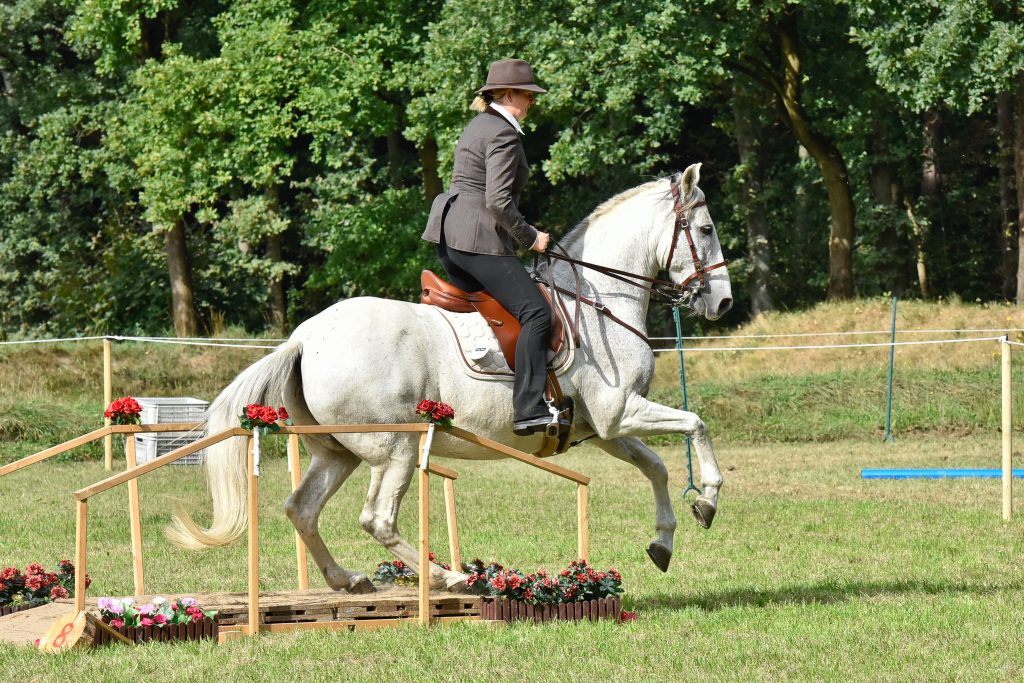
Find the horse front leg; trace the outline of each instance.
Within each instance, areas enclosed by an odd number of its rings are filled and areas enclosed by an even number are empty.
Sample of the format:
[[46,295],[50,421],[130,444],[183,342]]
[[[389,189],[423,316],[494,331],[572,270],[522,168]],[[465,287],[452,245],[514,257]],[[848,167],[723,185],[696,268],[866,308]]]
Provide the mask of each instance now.
[[673,551],[673,543],[676,521],[668,485],[668,471],[661,458],[636,437],[623,437],[615,439],[597,441],[596,445],[611,455],[638,468],[651,482],[655,503],[655,530],[658,537],[648,545],[647,553],[656,566],[663,572],[667,572]]
[[695,520],[704,528],[710,528],[718,507],[718,493],[724,482],[715,457],[708,430],[704,422],[694,413],[676,409],[652,402],[635,394],[627,402],[622,416],[617,427],[610,436],[628,436],[643,437],[671,433],[682,433],[690,437],[698,457],[703,490],[691,507]]

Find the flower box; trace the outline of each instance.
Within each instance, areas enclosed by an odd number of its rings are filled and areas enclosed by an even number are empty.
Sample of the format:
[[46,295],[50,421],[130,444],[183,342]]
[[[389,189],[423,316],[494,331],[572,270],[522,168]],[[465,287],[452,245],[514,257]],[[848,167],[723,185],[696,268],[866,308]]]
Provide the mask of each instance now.
[[[168,624],[161,626],[129,627],[125,626],[119,627],[109,627],[136,643],[142,643],[152,641],[164,641],[217,639],[219,634],[219,619],[215,617],[211,618],[207,617],[199,621],[179,624]],[[102,645],[117,641],[102,629],[97,629],[94,644]]]
[[619,622],[621,614],[621,599],[617,596],[566,603],[532,605],[518,600],[512,600],[496,597],[481,597],[480,616],[481,620],[512,622],[516,620],[527,620],[539,623],[553,621],[596,621],[600,619],[612,619]]
[[41,605],[34,605],[26,603],[16,604],[12,604],[0,606],[0,616],[4,616],[36,607]]

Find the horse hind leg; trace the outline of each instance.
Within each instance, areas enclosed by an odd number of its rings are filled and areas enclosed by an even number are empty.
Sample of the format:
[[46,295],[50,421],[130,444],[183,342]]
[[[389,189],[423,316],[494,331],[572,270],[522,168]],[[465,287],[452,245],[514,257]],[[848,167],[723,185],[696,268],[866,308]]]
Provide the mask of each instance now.
[[661,458],[636,437],[622,437],[614,439],[596,441],[596,445],[615,457],[636,467],[648,478],[651,483],[655,501],[655,530],[658,536],[647,546],[647,553],[654,564],[663,572],[667,572],[672,556],[676,520],[668,485],[668,471]]
[[[397,522],[400,504],[408,488],[416,467],[415,461],[390,460],[386,463],[371,468],[371,480],[366,502],[360,517],[361,527],[400,560],[410,567],[422,578],[423,574],[419,566],[419,552],[399,532]],[[430,563],[429,570],[430,587],[457,592],[466,590],[467,575],[455,571],[447,570],[434,563]]]
[[330,437],[314,436],[303,439],[312,456],[311,463],[298,488],[290,495],[285,504],[286,513],[299,534],[328,585],[335,590],[345,590],[351,593],[367,593],[375,590],[372,582],[366,575],[350,571],[338,565],[324,543],[319,531],[319,517],[326,503],[362,461]]

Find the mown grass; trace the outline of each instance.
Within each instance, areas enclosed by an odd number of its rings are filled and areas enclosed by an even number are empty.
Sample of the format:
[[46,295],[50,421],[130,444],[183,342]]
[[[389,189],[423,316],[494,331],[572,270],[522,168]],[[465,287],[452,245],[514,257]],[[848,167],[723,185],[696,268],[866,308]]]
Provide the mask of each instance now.
[[[49,657],[23,648],[0,647],[0,681],[92,681],[157,676],[162,680],[377,680],[412,677],[420,680],[493,679],[535,681],[570,680],[1008,680],[1024,675],[1020,608],[1024,587],[1019,569],[1024,533],[1020,520],[1004,525],[999,516],[999,484],[994,481],[863,481],[858,474],[861,466],[993,466],[998,459],[998,439],[976,435],[951,440],[920,436],[888,446],[847,441],[824,444],[720,447],[718,455],[727,479],[714,529],[699,530],[681,505],[675,558],[667,575],[657,571],[642,552],[652,533],[652,503],[648,485],[636,470],[586,446],[558,461],[591,476],[591,560],[598,567],[616,566],[625,574],[627,608],[640,613],[637,623],[531,626],[494,629],[471,624],[425,630],[413,626],[380,632],[283,635],[221,646],[187,645],[114,648]],[[559,566],[573,557],[575,546],[573,487],[516,463],[450,462],[458,471],[460,530],[464,553],[530,569]],[[97,463],[47,464],[0,480],[6,513],[0,519],[0,555],[5,563],[54,562],[73,553],[72,490],[104,476]],[[244,543],[198,555],[173,549],[160,536],[174,498],[203,506],[200,472],[194,468],[168,468],[142,479],[147,582],[157,592],[246,589]],[[115,489],[90,501],[90,569],[93,596],[131,593],[125,490]],[[268,590],[294,587],[294,562],[290,528],[281,508],[288,480],[282,459],[270,459],[261,480],[261,586]],[[387,555],[356,523],[368,477],[359,470],[329,505],[322,520],[326,542],[345,564],[367,571]],[[685,464],[678,448],[662,449],[676,487],[685,480]],[[412,498],[400,517],[407,534],[416,528]],[[443,518],[432,517],[435,544],[444,545]]]
[[[1011,680],[1024,676],[1021,572],[1024,525],[1001,522],[997,481],[862,481],[860,467],[999,466],[998,346],[987,342],[898,348],[894,413],[895,445],[882,445],[888,349],[691,353],[687,358],[691,405],[710,424],[726,483],[714,529],[701,531],[680,503],[675,559],[667,575],[657,571],[642,552],[653,533],[650,487],[636,470],[584,445],[557,461],[591,475],[591,560],[600,567],[617,566],[626,577],[626,607],[640,613],[639,621],[624,625],[404,628],[377,632],[286,635],[229,644],[118,648],[48,657],[23,648],[0,647],[0,681],[201,680],[524,680]],[[512,462],[450,462],[462,475],[457,485],[463,553],[529,569],[561,566],[575,554],[575,514],[571,487]],[[4,349],[0,353],[0,464],[96,428],[102,408],[101,352],[98,344]],[[73,502],[69,492],[104,477],[95,447],[76,462],[52,462],[0,479],[0,564],[54,563],[73,554]],[[196,555],[169,547],[160,533],[176,500],[208,509],[200,470],[184,467],[157,471],[141,480],[148,587],[164,593],[246,589],[244,544]],[[120,344],[114,346],[115,394],[210,397],[263,351]],[[96,581],[90,595],[122,595],[132,592],[125,491],[117,488],[90,501],[90,573]],[[280,506],[287,493],[285,467],[271,451],[261,483],[261,586],[269,591],[294,587],[293,536]],[[364,468],[358,471],[324,510],[324,539],[343,563],[367,572],[387,556],[356,522],[369,478]],[[889,302],[877,300],[824,305],[811,311],[762,317],[737,334],[782,334],[888,328]],[[900,305],[901,328],[1024,327],[1024,311],[1000,306],[908,302]],[[658,360],[653,396],[668,404],[678,404],[678,359],[665,353]],[[680,442],[653,440],[668,463],[674,487],[681,489],[687,476]],[[752,345],[752,340],[717,338],[687,346]],[[406,534],[416,528],[412,499],[400,517]],[[435,543],[443,545],[443,518],[432,517]],[[835,343],[841,339],[793,339],[769,343]]]

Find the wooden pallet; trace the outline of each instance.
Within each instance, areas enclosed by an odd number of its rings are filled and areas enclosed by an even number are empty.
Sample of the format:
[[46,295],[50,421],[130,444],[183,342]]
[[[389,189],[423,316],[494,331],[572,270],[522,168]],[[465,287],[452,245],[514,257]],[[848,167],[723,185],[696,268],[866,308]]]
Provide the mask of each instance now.
[[[382,587],[375,593],[354,595],[325,588],[302,591],[265,592],[260,594],[261,631],[304,630],[318,628],[348,629],[377,628],[407,621],[414,622],[419,614],[416,587]],[[61,600],[0,618],[0,642],[31,645],[42,636],[54,621],[74,610],[73,600]],[[229,640],[233,634],[244,634],[248,616],[248,595],[244,593],[211,593],[167,594],[168,600],[190,594],[205,608],[218,611],[222,631]],[[478,620],[480,612],[479,598],[475,596],[437,592],[430,595],[431,617],[439,622],[459,620]],[[98,615],[96,597],[86,600],[86,609]],[[154,596],[138,596],[136,602],[145,603]]]

